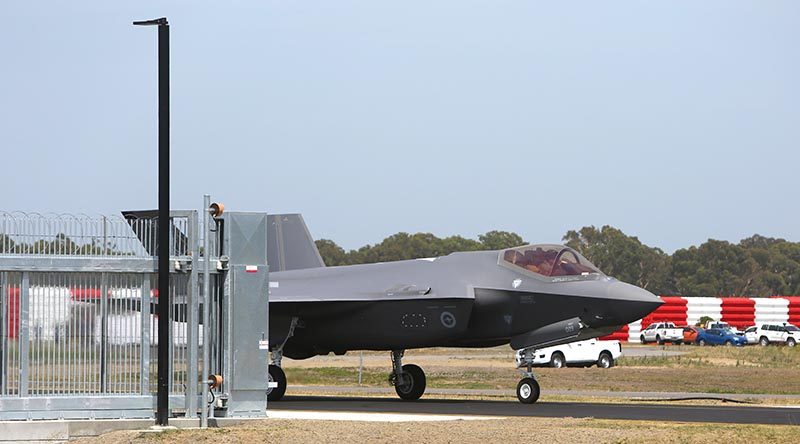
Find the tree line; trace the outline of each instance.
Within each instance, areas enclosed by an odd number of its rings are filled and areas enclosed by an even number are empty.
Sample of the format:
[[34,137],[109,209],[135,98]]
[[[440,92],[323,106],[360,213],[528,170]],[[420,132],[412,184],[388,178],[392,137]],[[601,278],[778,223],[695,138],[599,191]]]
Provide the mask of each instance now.
[[[607,274],[623,281],[634,284],[659,295],[704,296],[740,296],[759,297],[775,295],[800,295],[800,243],[754,235],[735,243],[711,239],[701,245],[680,249],[670,255],[656,247],[651,247],[611,226],[596,227],[590,226],[567,232],[562,239],[564,243],[578,251]],[[441,256],[458,251],[496,250],[527,244],[517,233],[502,231],[491,231],[478,236],[477,240],[456,236],[440,238],[430,233],[397,233],[374,245],[366,245],[358,249],[346,251],[330,239],[321,239],[315,242],[326,265],[330,266],[372,263]]]

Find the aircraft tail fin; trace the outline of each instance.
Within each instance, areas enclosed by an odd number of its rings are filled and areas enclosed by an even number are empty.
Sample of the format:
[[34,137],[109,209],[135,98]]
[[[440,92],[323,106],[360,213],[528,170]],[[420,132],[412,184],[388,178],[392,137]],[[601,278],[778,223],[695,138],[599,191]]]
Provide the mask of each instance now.
[[267,256],[270,271],[284,271],[302,269],[326,267],[301,214],[280,214],[278,215],[268,215],[268,247]]

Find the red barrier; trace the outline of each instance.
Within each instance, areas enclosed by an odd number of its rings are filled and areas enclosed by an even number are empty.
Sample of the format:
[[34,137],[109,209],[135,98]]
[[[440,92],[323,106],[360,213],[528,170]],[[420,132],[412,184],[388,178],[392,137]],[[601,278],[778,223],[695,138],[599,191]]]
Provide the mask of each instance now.
[[83,301],[101,299],[101,293],[100,289],[96,288],[90,288],[74,287],[70,288],[71,298],[74,300]]
[[743,330],[744,329],[755,324],[755,302],[752,298],[736,297],[730,297],[728,298],[722,298],[721,309],[722,315],[720,320],[726,322],[732,326]]
[[796,325],[800,324],[800,296],[780,296],[781,298],[789,301],[788,313],[789,317],[788,322]]
[[683,297],[669,296],[660,296],[665,303],[653,312],[643,318],[641,322],[642,328],[645,328],[652,323],[657,322],[672,322],[679,326],[686,325],[687,321],[687,301]]
[[629,337],[629,326],[625,324],[622,328],[608,335],[604,336],[599,339],[603,340],[617,340],[627,342]]
[[19,334],[19,322],[20,302],[19,287],[8,287],[7,309],[5,314],[6,318],[7,333],[7,337],[11,339],[17,338]]

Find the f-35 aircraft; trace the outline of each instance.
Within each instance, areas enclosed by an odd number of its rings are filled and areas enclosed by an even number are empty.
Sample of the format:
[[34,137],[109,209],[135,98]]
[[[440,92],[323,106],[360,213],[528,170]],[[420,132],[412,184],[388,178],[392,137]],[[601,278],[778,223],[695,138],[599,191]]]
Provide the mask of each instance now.
[[[390,351],[393,371],[388,377],[399,397],[405,400],[416,400],[423,395],[426,385],[425,373],[417,365],[401,363],[405,350],[428,347],[492,347],[507,343],[513,348],[527,350],[605,335],[632,321],[642,318],[663,302],[650,292],[605,275],[575,250],[559,245],[529,245],[498,251],[481,251],[453,253],[443,257],[361,265],[325,267],[300,215],[270,216],[268,255],[270,262],[270,337],[272,363],[269,367],[269,378],[278,385],[268,391],[268,401],[278,401],[286,391],[286,377],[281,367],[283,355],[294,360],[332,353],[341,354],[355,350]],[[540,387],[532,374],[532,353],[524,353],[520,370],[524,375],[517,387],[517,398],[524,403],[533,403],[539,398]]]

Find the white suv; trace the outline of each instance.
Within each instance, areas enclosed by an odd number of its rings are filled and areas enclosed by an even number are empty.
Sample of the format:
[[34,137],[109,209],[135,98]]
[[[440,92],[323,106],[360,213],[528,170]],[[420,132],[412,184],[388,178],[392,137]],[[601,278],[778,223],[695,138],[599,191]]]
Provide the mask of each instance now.
[[618,340],[603,340],[592,339],[533,350],[529,349],[517,350],[516,359],[517,366],[521,368],[525,366],[525,357],[532,358],[533,366],[547,366],[558,368],[569,366],[578,366],[587,367],[595,364],[601,368],[608,368],[613,366],[615,362],[622,354],[622,346]]
[[793,347],[800,341],[800,329],[792,324],[785,323],[781,324],[763,324],[759,326],[755,332],[755,337],[758,338],[758,343],[763,346],[769,345],[771,343],[784,343],[788,346]]

